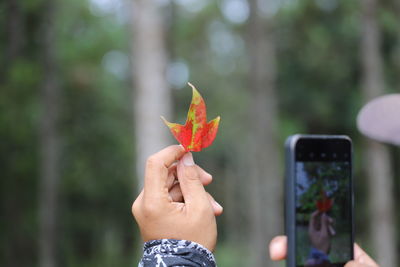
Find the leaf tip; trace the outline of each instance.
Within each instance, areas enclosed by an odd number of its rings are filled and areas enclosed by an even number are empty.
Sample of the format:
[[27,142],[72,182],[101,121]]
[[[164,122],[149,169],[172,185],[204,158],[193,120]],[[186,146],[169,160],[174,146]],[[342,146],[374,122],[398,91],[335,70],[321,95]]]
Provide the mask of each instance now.
[[160,116],[160,117],[167,126],[170,127],[171,123],[164,118],[164,116]]
[[210,121],[209,124],[214,125],[218,127],[220,120],[220,116],[217,116],[217,117]]
[[199,96],[199,93],[194,85],[189,82],[188,81],[188,85],[192,88],[193,92],[193,95],[198,94]]
[[192,85],[189,81],[188,84],[192,89],[192,105],[193,103],[196,104],[200,103],[205,101],[202,98],[202,97],[194,85]]

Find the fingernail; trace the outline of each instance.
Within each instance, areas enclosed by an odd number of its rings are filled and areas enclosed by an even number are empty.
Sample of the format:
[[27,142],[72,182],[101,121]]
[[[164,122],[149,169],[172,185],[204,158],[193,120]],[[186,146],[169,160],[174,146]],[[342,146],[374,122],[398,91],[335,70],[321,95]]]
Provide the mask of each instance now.
[[214,201],[217,207],[218,206],[222,211],[223,209],[223,208],[218,202]]
[[182,161],[185,166],[191,166],[195,165],[192,154],[189,152],[187,153],[182,157]]

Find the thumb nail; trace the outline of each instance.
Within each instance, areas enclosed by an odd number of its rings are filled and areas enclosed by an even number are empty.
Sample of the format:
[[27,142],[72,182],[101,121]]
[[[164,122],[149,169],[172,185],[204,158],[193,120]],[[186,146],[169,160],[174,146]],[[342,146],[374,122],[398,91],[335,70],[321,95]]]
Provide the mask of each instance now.
[[182,161],[185,166],[191,166],[195,165],[192,154],[189,152],[187,153],[182,157]]
[[220,209],[223,210],[223,207],[216,201],[214,201],[215,205]]

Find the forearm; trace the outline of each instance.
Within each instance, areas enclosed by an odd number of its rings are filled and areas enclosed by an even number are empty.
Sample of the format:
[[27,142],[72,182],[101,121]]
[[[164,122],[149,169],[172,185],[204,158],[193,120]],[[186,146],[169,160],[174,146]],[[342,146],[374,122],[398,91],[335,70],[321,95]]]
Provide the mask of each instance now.
[[145,243],[143,257],[139,263],[139,267],[170,267],[175,266],[198,267],[215,267],[216,263],[213,254],[207,249],[199,244],[190,241],[169,239],[164,239],[160,240],[154,240]]

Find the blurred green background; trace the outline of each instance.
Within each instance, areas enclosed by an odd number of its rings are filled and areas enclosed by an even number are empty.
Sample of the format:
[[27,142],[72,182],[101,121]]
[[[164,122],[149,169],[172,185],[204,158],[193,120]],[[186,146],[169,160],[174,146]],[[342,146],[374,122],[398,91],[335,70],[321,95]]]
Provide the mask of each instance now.
[[40,0],[3,0],[0,4],[0,266],[88,266],[135,266],[141,255],[142,244],[130,208],[141,187],[145,158],[165,146],[176,142],[158,116],[162,115],[171,121],[184,123],[191,96],[187,81],[195,85],[206,100],[209,119],[221,115],[220,131],[212,147],[194,155],[195,161],[214,176],[214,182],[207,188],[224,207],[224,214],[218,218],[219,239],[216,254],[218,266],[285,266],[267,259],[267,244],[272,237],[283,232],[283,144],[287,136],[296,133],[347,134],[354,140],[356,241],[385,267],[398,266],[396,257],[400,254],[399,212],[396,204],[400,196],[399,149],[367,140],[356,129],[356,117],[359,110],[370,98],[400,90],[400,6],[397,0],[380,1],[314,0],[78,0],[61,1]]

